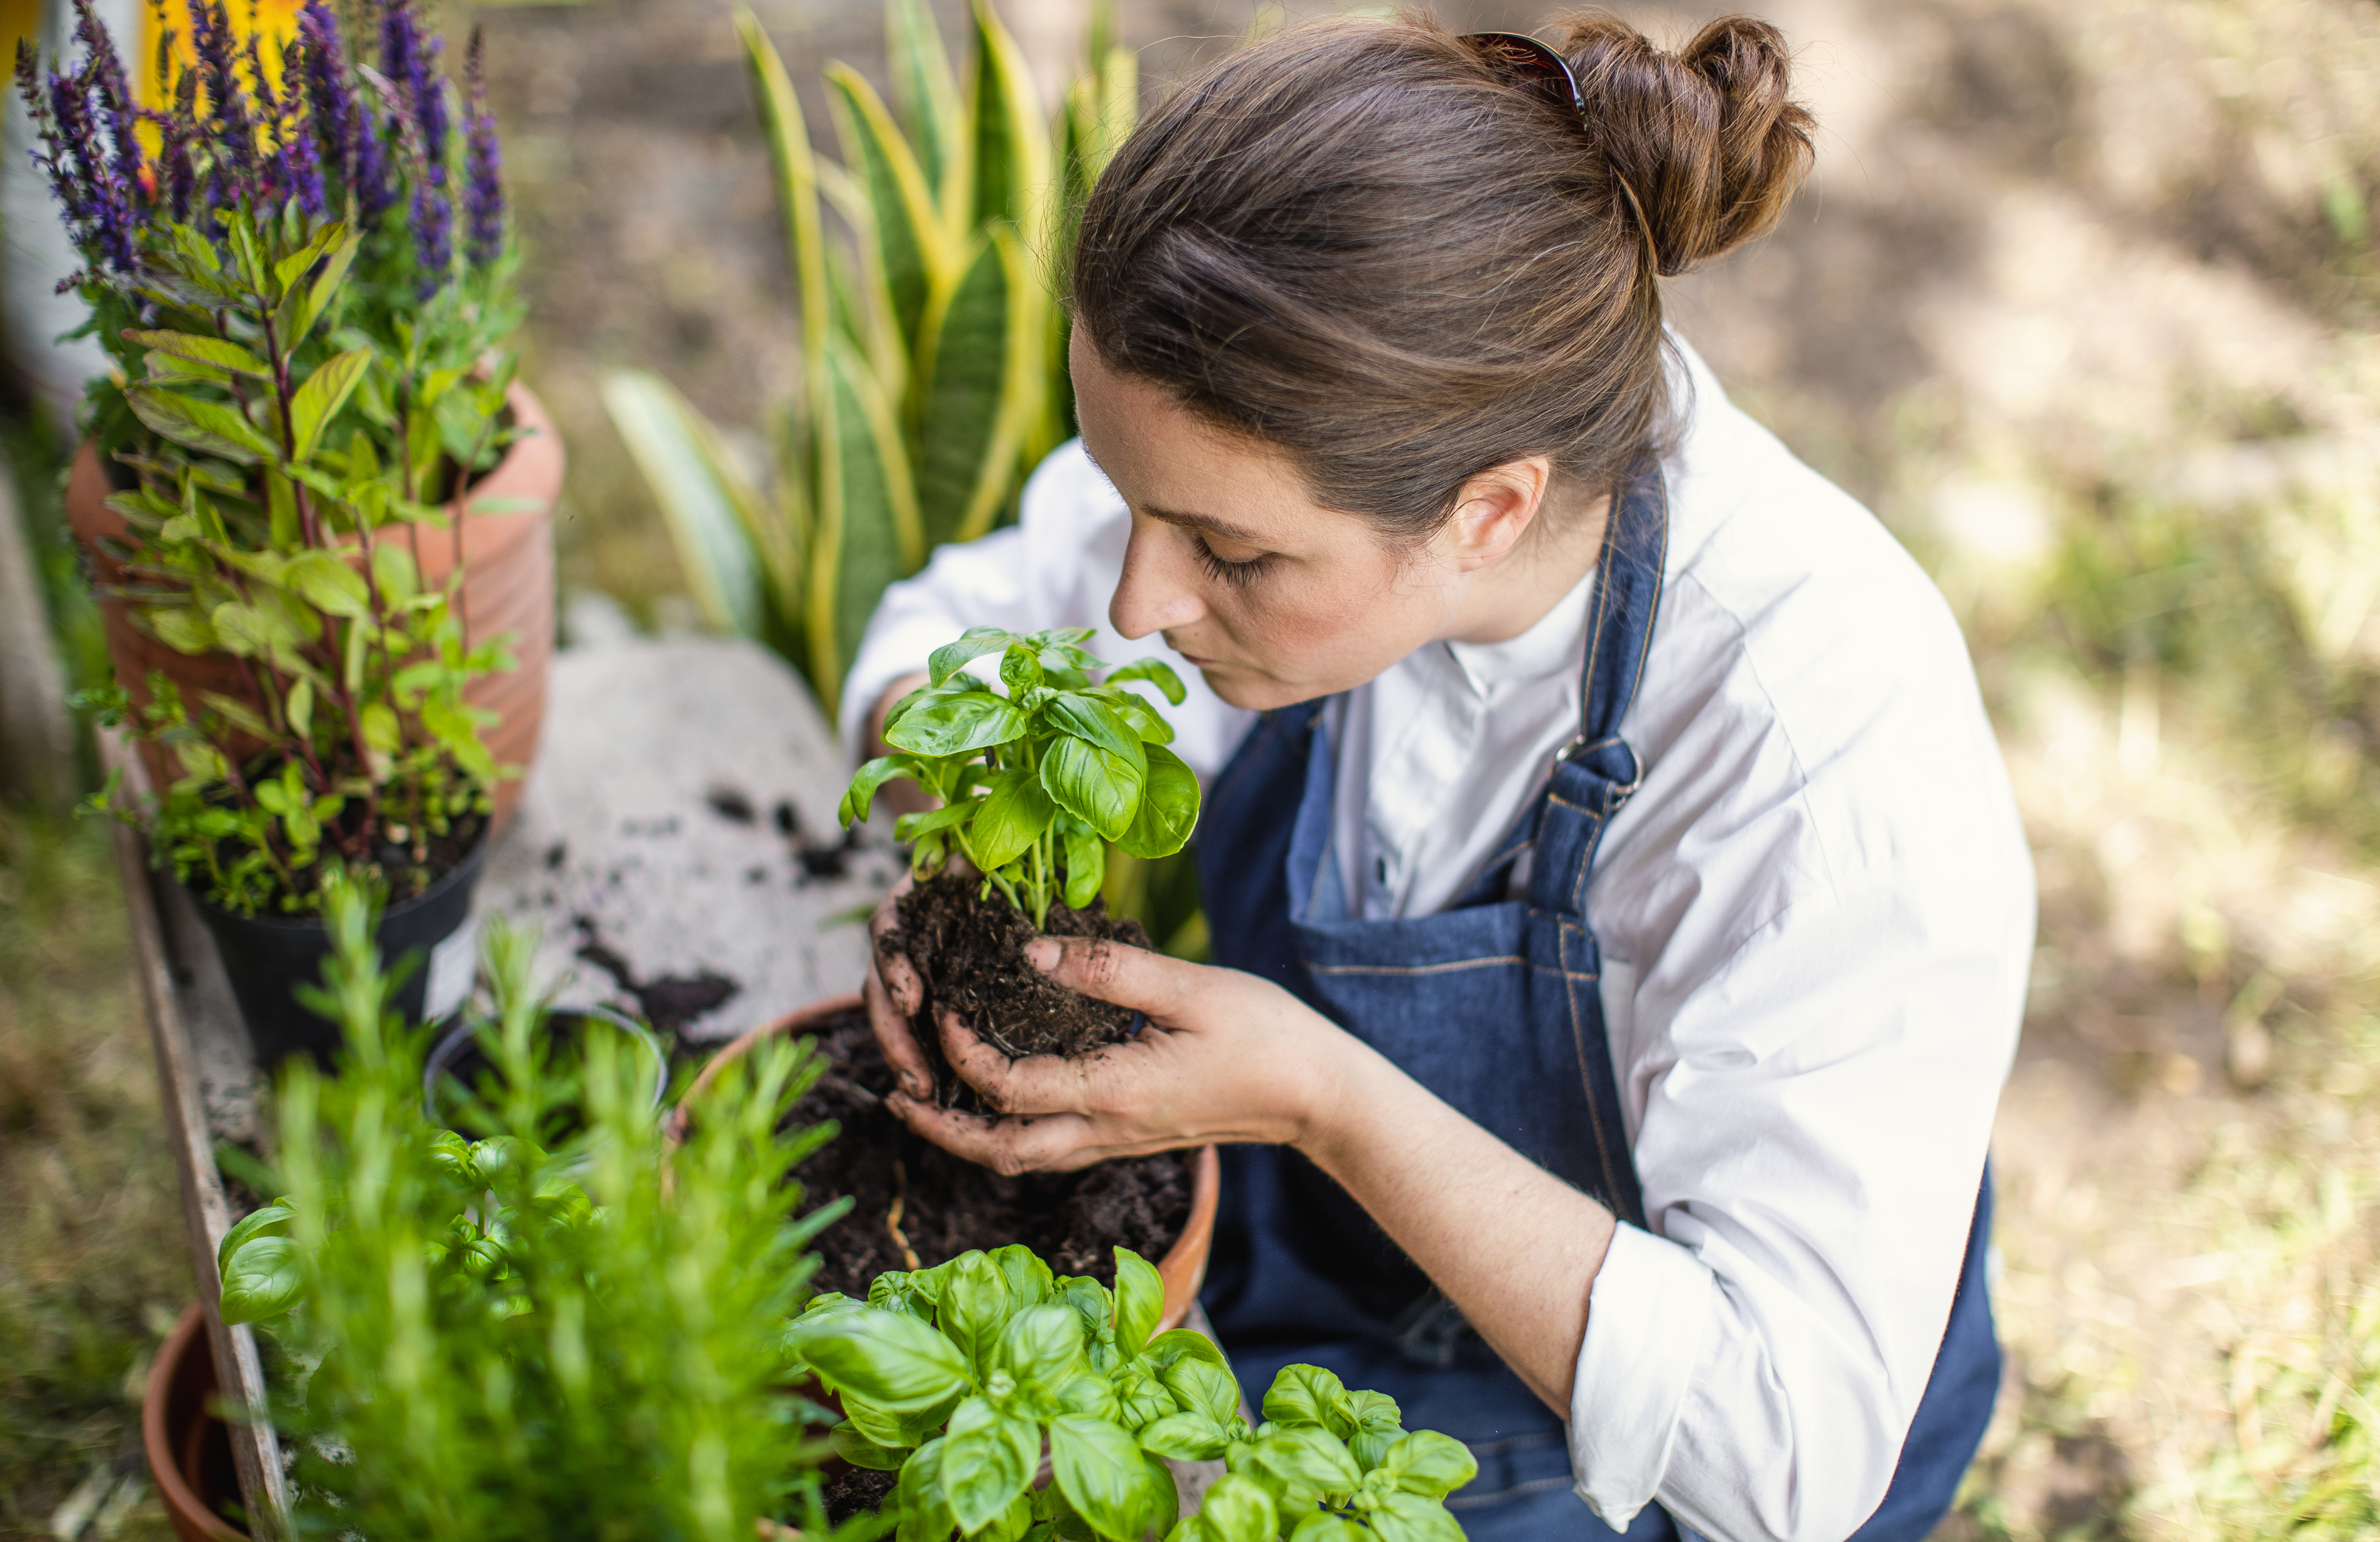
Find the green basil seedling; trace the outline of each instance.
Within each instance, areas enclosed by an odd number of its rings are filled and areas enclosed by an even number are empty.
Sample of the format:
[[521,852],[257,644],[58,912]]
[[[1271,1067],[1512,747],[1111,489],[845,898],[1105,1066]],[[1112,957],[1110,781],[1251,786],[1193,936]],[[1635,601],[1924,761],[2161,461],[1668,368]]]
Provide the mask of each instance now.
[[[1056,1277],[1026,1247],[966,1254],[932,1269],[880,1275],[864,1303],[834,1293],[815,1298],[785,1335],[791,1359],[838,1396],[846,1418],[830,1436],[835,1452],[855,1465],[900,1475],[885,1511],[902,1542],[1135,1542],[1153,1535],[1184,1542],[1457,1542],[1463,1534],[1442,1500],[1476,1473],[1463,1445],[1434,1431],[1404,1432],[1395,1402],[1380,1393],[1349,1389],[1319,1366],[1286,1366],[1263,1401],[1266,1422],[1252,1428],[1223,1356],[1208,1339],[1183,1328],[1154,1334],[1164,1306],[1159,1272],[1129,1249],[1116,1248],[1116,1289],[1083,1277]],[[1160,1458],[1226,1462],[1196,1516],[1176,1519],[1173,1483]],[[1037,1487],[1036,1473],[1046,1441],[1050,1479]]]
[[[837,816],[845,826],[866,820],[880,787],[896,778],[911,779],[942,803],[937,810],[901,816],[895,836],[912,844],[912,871],[920,880],[934,875],[959,855],[1039,928],[1058,897],[1079,910],[1098,896],[1105,875],[1107,844],[1144,860],[1172,855],[1184,845],[1198,817],[1199,791],[1196,775],[1170,748],[1173,728],[1127,681],[1147,681],[1179,706],[1185,691],[1174,671],[1156,659],[1136,661],[1092,677],[1107,666],[1082,649],[1091,629],[1060,629],[1022,635],[981,626],[931,654],[928,684],[899,701],[888,715],[883,738],[896,753],[864,764],[842,799]],[[970,662],[996,653],[1002,693],[967,671]]]

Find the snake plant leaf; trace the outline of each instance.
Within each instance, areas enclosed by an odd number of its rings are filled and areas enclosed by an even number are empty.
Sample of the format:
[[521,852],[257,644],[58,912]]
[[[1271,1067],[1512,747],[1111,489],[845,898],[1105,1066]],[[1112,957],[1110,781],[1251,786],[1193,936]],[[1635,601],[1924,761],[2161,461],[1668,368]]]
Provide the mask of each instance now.
[[660,503],[681,565],[707,624],[756,639],[765,634],[765,576],[755,530],[770,522],[684,399],[665,381],[640,370],[613,370],[603,375],[600,391],[614,424]]
[[1044,223],[1052,197],[1049,129],[1041,116],[1038,89],[1021,48],[999,19],[989,0],[973,0],[970,9],[973,35],[969,101],[973,141],[974,223],[1009,221],[1036,247],[1048,238]]
[[959,130],[960,92],[938,27],[922,0],[887,0],[886,14],[888,61],[894,104],[903,129],[915,147],[919,166],[938,196],[946,184],[965,179],[965,157]]
[[1038,353],[1046,303],[1031,275],[1022,246],[1010,231],[994,226],[973,253],[947,303],[929,315],[918,455],[920,507],[929,542],[969,541],[988,531],[1014,494],[1021,471],[1024,431],[1040,404],[1042,367]]
[[821,447],[822,459],[832,457],[842,483],[832,496],[822,488],[812,555],[808,628],[813,679],[830,714],[835,710],[841,677],[854,656],[878,599],[890,583],[917,568],[923,552],[915,489],[892,406],[854,343],[840,335],[829,338],[831,393],[823,421],[836,431],[834,444]]
[[[912,356],[921,337],[929,288],[954,281],[956,266],[929,184],[915,153],[869,84],[848,66],[835,65],[828,69],[832,114],[849,167],[867,193],[873,215],[869,259],[881,275],[905,358]],[[888,389],[899,383],[887,379]]]
[[830,393],[826,343],[830,325],[830,304],[822,214],[820,207],[818,167],[807,134],[800,105],[781,58],[752,10],[740,6],[735,21],[746,51],[778,183],[779,198],[794,258],[804,347],[806,405],[813,416],[825,412]]

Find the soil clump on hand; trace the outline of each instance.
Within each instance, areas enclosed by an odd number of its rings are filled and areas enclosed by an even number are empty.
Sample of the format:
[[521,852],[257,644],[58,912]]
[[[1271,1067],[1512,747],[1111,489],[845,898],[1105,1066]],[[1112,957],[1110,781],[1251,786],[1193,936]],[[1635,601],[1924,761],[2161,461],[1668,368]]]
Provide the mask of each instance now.
[[[879,939],[880,953],[907,955],[923,985],[924,1001],[911,1026],[935,1071],[937,1099],[944,1106],[985,1112],[971,1090],[951,1071],[941,1053],[939,1018],[945,1009],[1013,1060],[1038,1054],[1077,1058],[1133,1036],[1136,1013],[1057,985],[1026,960],[1024,947],[1038,936],[1030,920],[999,897],[980,898],[978,878],[946,873],[915,887],[895,902],[899,924]],[[1082,911],[1056,902],[1049,912],[1046,936],[1107,938],[1147,949],[1151,941],[1139,922],[1109,914],[1101,899]]]
[[864,1299],[870,1282],[881,1272],[932,1267],[972,1250],[1024,1242],[1062,1274],[1091,1277],[1113,1286],[1113,1247],[1122,1244],[1155,1263],[1171,1247],[1189,1219],[1196,1153],[1172,1152],[1109,1163],[1070,1173],[1036,1173],[1007,1177],[950,1154],[912,1133],[881,1102],[896,1083],[861,1010],[854,1010],[821,1022],[817,1041],[829,1069],[788,1117],[795,1127],[834,1119],[842,1132],[795,1171],[813,1205],[848,1194],[854,1208],[818,1237],[816,1289]]

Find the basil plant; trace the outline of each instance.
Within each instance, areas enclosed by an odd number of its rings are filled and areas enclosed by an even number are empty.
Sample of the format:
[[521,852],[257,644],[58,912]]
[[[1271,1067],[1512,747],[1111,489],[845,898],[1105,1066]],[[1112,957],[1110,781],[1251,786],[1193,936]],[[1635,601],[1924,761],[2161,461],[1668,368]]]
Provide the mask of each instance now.
[[[944,1542],[954,1534],[980,1542],[1135,1542],[1155,1534],[1172,1542],[1460,1542],[1463,1534],[1442,1499],[1475,1475],[1475,1462],[1463,1444],[1433,1431],[1403,1431],[1395,1401],[1377,1392],[1347,1390],[1330,1372],[1308,1365],[1284,1367],[1264,1400],[1261,1424],[1245,1419],[1240,1390],[1217,1346],[1186,1328],[1157,1333],[1164,1291],[1155,1267],[1119,1246],[1114,1291],[1087,1278],[1057,1276],[1026,1246],[967,1254],[931,1269],[880,1275],[864,1303],[832,1293],[815,1298],[787,1333],[792,1355],[839,1398],[846,1419],[831,1434],[836,1451],[856,1465],[900,1475],[886,1509],[898,1520],[898,1542]],[[1224,1462],[1230,1470],[1205,1492],[1198,1514],[1178,1519],[1172,1474],[1159,1458]],[[1047,1446],[1048,1482],[1038,1481]]]
[[[943,804],[932,812],[903,815],[895,837],[912,843],[912,872],[922,880],[941,871],[953,855],[964,857],[1009,901],[1042,928],[1055,899],[1083,909],[1101,891],[1108,842],[1135,859],[1160,859],[1182,850],[1196,824],[1200,796],[1196,774],[1168,748],[1174,731],[1150,703],[1123,686],[1146,680],[1177,706],[1185,697],[1180,679],[1163,663],[1148,658],[1111,669],[1095,684],[1091,673],[1108,667],[1082,648],[1092,629],[1057,629],[1023,635],[979,626],[930,655],[929,684],[897,702],[885,721],[884,740],[896,753],[864,764],[842,800],[837,817],[847,826],[867,819],[878,789],[895,777],[912,779]],[[1003,694],[965,669],[971,661],[997,654]]]

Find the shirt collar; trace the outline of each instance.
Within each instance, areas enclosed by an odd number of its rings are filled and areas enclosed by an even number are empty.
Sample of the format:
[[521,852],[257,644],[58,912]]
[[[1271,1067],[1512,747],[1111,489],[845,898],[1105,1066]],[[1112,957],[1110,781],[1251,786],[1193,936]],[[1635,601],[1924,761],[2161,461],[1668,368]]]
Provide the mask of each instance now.
[[1506,688],[1565,672],[1575,673],[1583,662],[1589,597],[1597,569],[1592,568],[1540,620],[1517,637],[1498,643],[1445,642],[1445,650],[1463,674],[1474,693],[1485,699]]

